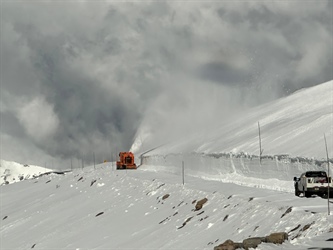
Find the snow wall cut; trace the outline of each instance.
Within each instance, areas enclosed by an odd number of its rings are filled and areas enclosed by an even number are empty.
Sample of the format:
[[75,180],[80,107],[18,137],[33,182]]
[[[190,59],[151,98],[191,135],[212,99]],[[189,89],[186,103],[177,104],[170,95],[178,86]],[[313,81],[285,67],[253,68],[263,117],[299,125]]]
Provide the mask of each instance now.
[[[172,173],[178,175],[182,175],[182,167],[184,163],[184,170],[186,175],[212,180],[235,183],[240,185],[255,186],[272,189],[287,191],[293,191],[293,186],[292,184],[294,175],[299,177],[301,173],[311,170],[327,171],[327,162],[304,158],[291,158],[287,155],[271,156],[263,156],[260,163],[259,157],[255,156],[243,154],[233,155],[235,154],[210,154],[191,153],[187,154],[150,155],[142,156],[141,169],[152,171],[160,171]],[[332,173],[332,163],[330,163],[330,173]]]

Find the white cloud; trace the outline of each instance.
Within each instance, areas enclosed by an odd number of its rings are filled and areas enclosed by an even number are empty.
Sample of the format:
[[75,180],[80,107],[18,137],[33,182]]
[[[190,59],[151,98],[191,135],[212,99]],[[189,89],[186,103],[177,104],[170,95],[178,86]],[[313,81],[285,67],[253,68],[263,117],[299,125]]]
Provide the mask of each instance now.
[[37,141],[41,141],[50,137],[53,136],[57,129],[59,124],[59,120],[53,109],[53,106],[46,102],[44,98],[38,97],[17,109],[17,117],[20,122],[25,129],[28,135],[37,140]]

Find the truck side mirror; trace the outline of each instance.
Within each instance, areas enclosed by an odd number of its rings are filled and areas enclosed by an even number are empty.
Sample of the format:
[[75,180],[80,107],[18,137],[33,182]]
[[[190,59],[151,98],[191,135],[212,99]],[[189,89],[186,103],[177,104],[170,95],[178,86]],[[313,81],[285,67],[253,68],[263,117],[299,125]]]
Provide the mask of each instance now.
[[294,177],[293,181],[294,179],[295,183],[297,181],[297,177]]

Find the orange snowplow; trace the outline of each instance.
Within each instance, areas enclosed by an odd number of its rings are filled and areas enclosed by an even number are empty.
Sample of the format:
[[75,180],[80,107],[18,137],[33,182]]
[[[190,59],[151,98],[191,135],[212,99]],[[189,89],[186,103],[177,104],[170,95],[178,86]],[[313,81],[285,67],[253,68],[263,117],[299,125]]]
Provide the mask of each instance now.
[[134,162],[134,154],[131,152],[120,152],[119,155],[119,161],[116,162],[117,169],[137,169],[137,167],[135,163]]

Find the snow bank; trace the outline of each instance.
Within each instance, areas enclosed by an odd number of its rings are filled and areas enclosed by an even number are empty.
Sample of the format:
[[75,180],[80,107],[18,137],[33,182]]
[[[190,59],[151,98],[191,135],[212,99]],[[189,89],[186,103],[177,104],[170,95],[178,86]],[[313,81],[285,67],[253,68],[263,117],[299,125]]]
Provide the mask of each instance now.
[[[193,154],[172,154],[164,156],[160,155],[151,155],[143,157],[143,164],[140,168],[144,170],[157,171],[162,171],[180,175],[182,174],[182,167],[183,161],[186,174],[195,177],[199,177],[204,179],[235,183],[235,184],[291,192],[293,191],[293,177],[298,176],[305,171],[314,170],[320,170],[327,171],[327,164],[324,162],[279,156],[266,157],[262,159],[260,164],[259,158],[254,156],[225,154],[213,155],[191,153]],[[333,172],[332,165],[329,173]]]

